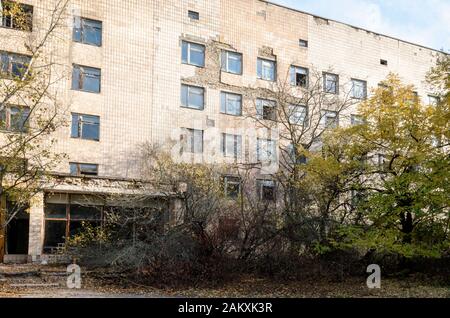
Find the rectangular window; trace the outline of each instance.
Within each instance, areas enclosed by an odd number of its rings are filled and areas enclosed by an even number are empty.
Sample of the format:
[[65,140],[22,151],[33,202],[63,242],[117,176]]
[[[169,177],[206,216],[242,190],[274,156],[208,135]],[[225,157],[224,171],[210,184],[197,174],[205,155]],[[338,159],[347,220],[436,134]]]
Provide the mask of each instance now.
[[182,41],[182,63],[196,66],[200,67],[204,67],[205,63],[205,46],[203,45],[185,41]]
[[101,70],[96,68],[89,67],[78,65],[73,65],[72,84],[72,89],[87,92],[96,93],[100,93],[101,89]]
[[257,99],[256,102],[257,119],[277,121],[277,113],[276,102],[274,101],[263,99]]
[[351,125],[354,126],[359,125],[363,125],[365,122],[363,117],[359,115],[351,115]]
[[221,113],[226,114],[238,116],[242,115],[242,95],[225,92],[221,92]]
[[28,69],[31,62],[31,58],[29,56],[18,54],[6,52],[0,52],[0,76],[5,78],[12,79],[20,79],[29,73]]
[[0,0],[0,22],[2,27],[25,31],[32,31],[33,25],[33,6],[25,4],[19,3],[9,0]]
[[234,52],[228,51],[224,51],[223,49],[221,57],[221,65],[222,71],[234,74],[242,74],[242,54]]
[[181,105],[184,107],[200,110],[204,110],[204,88],[193,86],[186,85],[182,84],[181,87]]
[[431,106],[435,106],[439,105],[440,101],[440,98],[436,96],[432,95],[428,95],[428,104]]
[[257,188],[260,200],[265,201],[272,201],[272,202],[276,200],[276,186],[275,181],[271,180],[257,180]]
[[321,124],[323,125],[327,128],[334,128],[338,127],[339,123],[338,113],[334,111],[323,111],[322,113]]
[[288,111],[288,119],[290,124],[297,125],[303,125],[307,123],[306,119],[307,117],[307,108],[306,106],[296,105],[290,105]]
[[202,130],[198,130],[194,129],[184,128],[183,130],[183,134],[181,137],[182,152],[185,153],[203,153],[203,149],[204,131]]
[[6,130],[12,132],[26,132],[28,131],[30,112],[30,108],[26,107],[14,106],[4,106],[0,104],[0,130]]
[[91,198],[85,195],[54,194],[52,195],[46,195],[44,208],[45,216],[45,226],[44,253],[56,253],[62,251],[59,249],[63,248],[67,238],[78,234],[87,227],[101,227],[103,220],[103,202],[95,198]]
[[70,174],[74,176],[97,176],[98,174],[98,165],[96,164],[76,163],[70,163]]
[[102,22],[100,21],[85,18],[81,17],[75,17],[74,20],[73,39],[75,42],[97,46],[102,46]]
[[91,140],[99,141],[100,133],[100,117],[98,116],[80,114],[72,113],[72,127],[71,138],[77,138]]
[[188,12],[188,17],[193,20],[199,20],[199,12],[194,11],[190,10]]
[[326,93],[337,94],[338,94],[339,90],[339,76],[335,74],[328,73],[324,73],[324,90]]
[[227,177],[224,177],[224,193],[226,197],[235,199],[239,197],[241,192],[241,181],[239,177],[225,176]]
[[290,71],[291,85],[299,87],[307,88],[308,86],[308,80],[309,70],[306,68],[294,66],[291,66]]
[[365,81],[354,79],[352,79],[352,97],[356,99],[366,99],[367,97],[367,82]]
[[242,137],[238,135],[235,135],[223,133],[222,135],[221,142],[221,149],[224,156],[227,157],[235,158],[236,159],[241,157],[242,155]]
[[[308,160],[306,156],[303,154],[298,154],[296,153],[294,145],[292,143],[288,145],[287,150],[287,151],[289,158],[293,163],[298,164],[304,165],[307,164]],[[305,147],[307,146],[303,146],[303,149],[307,148]]]
[[261,79],[269,81],[275,81],[276,75],[276,63],[275,61],[259,58],[257,60],[257,75],[259,79]]
[[300,39],[299,42],[300,47],[302,47],[307,48],[308,46],[308,41],[306,40]]
[[257,141],[257,161],[260,162],[274,162],[277,160],[277,156],[276,141],[267,139],[262,139],[258,138]]

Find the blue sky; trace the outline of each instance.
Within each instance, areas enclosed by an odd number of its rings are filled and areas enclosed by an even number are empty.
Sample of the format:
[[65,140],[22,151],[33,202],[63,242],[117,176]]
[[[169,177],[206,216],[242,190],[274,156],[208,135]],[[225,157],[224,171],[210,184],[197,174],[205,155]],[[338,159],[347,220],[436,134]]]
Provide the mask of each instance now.
[[450,0],[268,0],[270,1],[328,18],[344,22],[376,32],[388,35],[419,44],[437,49],[444,49],[450,53]]

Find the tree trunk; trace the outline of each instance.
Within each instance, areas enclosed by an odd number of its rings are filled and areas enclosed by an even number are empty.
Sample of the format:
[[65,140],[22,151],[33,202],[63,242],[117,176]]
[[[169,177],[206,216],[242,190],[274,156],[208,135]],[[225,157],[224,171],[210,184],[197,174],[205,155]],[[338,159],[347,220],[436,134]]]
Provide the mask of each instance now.
[[4,262],[5,249],[6,239],[5,237],[6,233],[6,201],[1,190],[1,184],[0,186],[0,263]]

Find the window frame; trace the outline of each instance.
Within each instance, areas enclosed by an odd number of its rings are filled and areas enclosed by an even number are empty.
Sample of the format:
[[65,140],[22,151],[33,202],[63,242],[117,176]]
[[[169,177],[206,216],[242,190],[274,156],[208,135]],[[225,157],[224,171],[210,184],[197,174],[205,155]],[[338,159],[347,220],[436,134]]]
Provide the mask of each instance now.
[[[266,58],[258,57],[257,60],[257,77],[260,81],[261,80],[272,82],[276,82],[277,78],[277,61]],[[264,77],[263,74],[264,73],[263,70],[264,69],[263,64],[266,63],[270,63],[273,67],[273,77],[272,79]]]
[[[308,125],[308,120],[307,120],[309,115],[308,112],[308,107],[305,105],[296,105],[292,104],[288,106],[289,114],[288,119],[288,123],[292,125],[303,126],[307,127]],[[298,113],[298,108],[300,108],[304,110],[304,116],[303,121],[301,121],[293,122],[292,119],[295,113]],[[295,108],[297,110],[292,110]]]
[[[3,106],[1,104],[0,107],[4,107],[0,112],[0,131],[5,131],[9,133],[28,133],[30,126],[30,120],[31,110],[29,107],[17,105],[11,105],[7,104]],[[13,122],[13,115],[11,111],[13,109],[17,109],[22,116],[20,121],[22,129],[12,129],[15,128],[14,124],[18,124]],[[4,125],[2,124],[4,121]],[[3,118],[4,115],[4,120]]]
[[[326,72],[323,73],[324,83],[324,92],[327,93],[335,95],[339,95],[339,75],[337,74]],[[328,88],[328,76],[334,76],[336,80],[335,83],[335,89],[334,91],[330,91]]]
[[[268,120],[276,122],[278,121],[277,106],[277,102],[269,99],[261,98],[257,98],[256,101],[256,114],[258,119],[261,120]],[[272,113],[274,118],[266,118],[269,116],[265,116],[265,112],[263,111],[267,108],[273,108],[273,109]]]
[[[76,177],[95,177],[99,175],[99,165],[97,164],[91,163],[71,162],[69,164],[70,171],[70,175]],[[82,166],[89,166],[97,168],[95,173],[83,173],[82,170]],[[76,174],[72,173],[72,167],[76,166]]]
[[[14,65],[20,65],[23,69],[28,70],[28,74],[32,71],[28,69],[30,65],[32,57],[28,55],[16,53],[5,51],[0,50],[0,78],[8,79],[13,80],[17,79],[21,79],[25,76],[28,76],[24,73],[18,74],[14,74],[14,69],[18,67]],[[8,63],[4,63],[6,59]]]
[[[277,141],[272,139],[262,138],[257,138],[257,162],[277,162],[278,158],[277,147]],[[262,148],[268,148],[269,143],[273,143],[273,152],[269,152],[272,154],[272,157],[268,158],[262,158]],[[269,153],[268,149],[265,150],[266,155]],[[261,147],[264,146],[266,147]]]
[[[223,114],[232,116],[236,116],[238,117],[243,115],[243,95],[226,91],[221,91],[220,96],[221,101],[220,102],[220,113]],[[228,97],[234,97],[238,98],[239,104],[239,113],[233,113],[228,110]]]
[[[243,73],[243,54],[238,52],[227,50],[222,50],[221,55],[221,70],[224,72],[231,74],[238,75],[242,75]],[[232,55],[239,56],[240,58],[239,63],[240,61],[240,67],[239,72],[235,72],[230,70],[229,67],[229,62],[230,54]]]
[[[183,135],[182,133],[181,138],[181,153],[198,154],[203,154],[204,152],[204,130],[189,128],[182,128]],[[201,131],[201,151],[199,151],[196,147],[196,132],[198,135]],[[186,138],[183,137],[185,136]]]
[[[102,72],[100,68],[98,68],[82,65],[77,64],[73,64],[72,75],[72,84],[71,86],[72,90],[77,91],[96,94],[101,94],[102,90],[101,82],[102,78]],[[98,71],[98,75],[92,74],[91,78],[98,78],[98,91],[94,90],[89,90],[84,88],[84,84],[86,76],[87,75],[89,75],[88,71]],[[78,88],[74,86],[75,76],[75,72],[77,69],[79,73],[77,82],[78,84]]]
[[[305,67],[295,65],[291,65],[290,68],[290,80],[291,86],[296,87],[307,89],[309,88],[309,69]],[[297,85],[297,75],[299,74],[304,75],[306,78],[304,85]],[[305,72],[306,74],[298,72],[298,70],[306,71]]]
[[[192,85],[182,83],[181,85],[180,100],[181,107],[184,108],[192,109],[202,111],[205,109],[205,88],[203,87]],[[193,89],[197,89],[202,91],[202,105],[200,108],[190,103],[190,95],[191,97],[190,90]],[[183,89],[186,89],[186,97],[185,95],[186,104],[182,104],[184,103],[183,97],[184,93]]]
[[[194,67],[204,68],[206,63],[206,46],[203,44],[190,41],[186,40],[182,40],[181,43],[181,60],[182,64],[187,65],[196,66]],[[191,50],[195,50],[195,47],[199,47],[203,49],[201,50],[202,55],[203,53],[202,64],[199,64],[192,62],[191,58],[192,52],[191,54]],[[186,60],[185,57],[185,52],[186,54]],[[186,52],[184,51],[186,48]]]
[[[354,99],[361,100],[366,100],[368,96],[367,91],[367,81],[362,80],[354,78],[351,79],[352,85],[352,96],[350,96]],[[362,83],[363,85],[363,95],[362,97],[356,96],[355,95],[355,83]]]
[[[26,27],[16,27],[14,23],[15,19],[14,15],[10,14],[3,15],[4,11],[2,13],[0,17],[0,27],[3,28],[20,31],[28,32],[32,32],[33,30],[34,9],[33,5],[23,3],[15,2],[15,4],[19,5],[24,14],[27,15]],[[0,0],[0,10],[8,10],[3,8],[4,5],[3,0]],[[8,25],[8,20],[10,25]]]
[[[71,113],[72,117],[72,123],[71,138],[76,139],[88,140],[95,141],[100,141],[100,116],[77,113]],[[96,126],[98,131],[97,134],[98,138],[90,138],[84,137],[83,130],[83,128],[85,124]],[[74,136],[74,127],[75,123],[74,122],[74,116],[78,116],[77,127],[77,134],[78,135]],[[85,117],[97,118],[97,122],[89,122],[89,120],[88,119],[84,120],[84,116]]]
[[197,11],[192,10],[188,10],[188,16],[190,20],[199,21],[200,19],[200,13]]
[[[221,136],[221,149],[222,155],[226,158],[233,158],[237,160],[238,159],[242,158],[242,137],[241,135],[222,133]],[[229,142],[228,138],[232,138],[233,146],[233,153],[231,154],[228,153],[228,142]]]
[[[256,180],[258,192],[258,196],[261,201],[268,202],[276,202],[277,200],[277,186],[275,181],[271,179],[258,179]],[[269,186],[272,188],[273,194],[273,198],[271,199],[265,198],[264,195],[264,187],[266,187],[268,182],[272,183],[272,186]]]
[[[233,199],[238,199],[242,194],[242,180],[241,178],[237,176],[233,176],[229,175],[230,176],[224,176],[223,179],[224,194],[226,198]],[[236,194],[237,195],[230,195],[230,193],[228,190],[228,185],[230,184],[236,186],[237,184],[238,190]]]
[[[327,110],[323,110],[321,116],[321,124],[326,128],[338,128],[339,126],[339,113],[336,111]],[[331,116],[328,115],[333,114],[334,122],[333,126],[332,124],[331,126],[330,123],[328,121]]]
[[[79,16],[74,16],[74,22],[73,33],[72,38],[74,42],[94,46],[99,47],[103,47],[103,22],[99,20],[92,19]],[[99,43],[89,42],[86,36],[88,27],[94,30],[99,30]],[[89,23],[98,24],[99,27],[92,26],[88,26]],[[78,40],[77,32],[79,32],[79,38]],[[76,26],[79,22],[79,27]]]

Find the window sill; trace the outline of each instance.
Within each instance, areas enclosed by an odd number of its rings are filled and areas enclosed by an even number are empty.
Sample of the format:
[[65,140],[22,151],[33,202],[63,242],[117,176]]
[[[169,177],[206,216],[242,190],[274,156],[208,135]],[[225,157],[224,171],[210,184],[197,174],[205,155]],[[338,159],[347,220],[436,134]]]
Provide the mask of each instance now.
[[93,47],[101,48],[103,45],[103,43],[102,43],[99,45],[90,43],[80,42],[82,41],[77,41],[73,40],[73,42],[79,44],[83,45],[87,45]]
[[234,114],[224,113],[225,112],[220,112],[221,115],[223,115],[235,117],[243,117],[243,114],[237,114],[239,115]]
[[70,89],[73,91],[87,93],[99,95],[101,95],[101,91],[97,92],[93,91],[84,90],[72,88]]
[[181,105],[180,108],[184,109],[193,110],[200,111],[204,111],[205,109],[205,107],[201,108],[197,108],[186,106]]
[[205,69],[205,65],[198,65],[184,62],[180,63],[183,65],[192,66],[203,69],[204,67]]
[[78,137],[72,137],[71,135],[71,139],[76,140],[91,142],[98,143],[100,142],[100,139],[96,140],[98,139],[90,139]]

